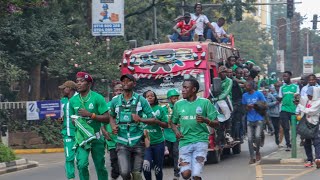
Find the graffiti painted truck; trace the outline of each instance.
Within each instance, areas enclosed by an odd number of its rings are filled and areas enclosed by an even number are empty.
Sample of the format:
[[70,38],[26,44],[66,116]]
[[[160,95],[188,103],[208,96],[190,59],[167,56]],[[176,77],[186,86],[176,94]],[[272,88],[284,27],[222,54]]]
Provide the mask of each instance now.
[[[166,94],[169,89],[173,88],[181,90],[183,79],[192,77],[198,80],[200,84],[199,94],[197,95],[207,98],[210,94],[210,89],[216,91],[221,82],[217,77],[217,63],[224,59],[232,55],[239,55],[238,50],[230,46],[208,42],[179,42],[175,43],[167,43],[151,45],[136,48],[125,51],[121,65],[121,74],[133,74],[137,79],[136,92],[140,94],[148,90],[153,90],[157,95],[160,102],[165,103],[166,101]],[[233,153],[236,154],[241,153],[240,144],[233,144],[233,146],[220,146],[218,140],[216,131],[214,129],[210,129],[211,134],[209,140],[208,163],[219,163],[222,152],[227,152],[233,149]]]

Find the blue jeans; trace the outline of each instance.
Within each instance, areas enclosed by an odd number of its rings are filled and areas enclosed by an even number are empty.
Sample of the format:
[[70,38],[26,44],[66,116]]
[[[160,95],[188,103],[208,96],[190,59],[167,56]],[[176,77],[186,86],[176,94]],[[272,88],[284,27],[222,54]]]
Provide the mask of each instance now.
[[178,166],[179,150],[179,140],[178,140],[175,142],[166,141],[165,143],[169,150],[169,156],[173,159],[174,171],[174,175],[175,177],[179,177],[180,176],[179,171],[180,171]]
[[151,145],[147,149],[146,147],[145,152],[143,165],[143,169],[144,175],[146,180],[151,180],[152,178],[151,173],[151,169],[154,168],[156,180],[162,180],[163,178],[163,173],[162,171],[163,167],[164,155],[164,151],[165,147],[164,142],[160,142],[162,143]]
[[[218,40],[214,37],[211,29],[208,29],[207,34],[207,39],[209,39],[213,42],[218,42]],[[229,38],[225,37],[220,39],[221,43],[228,43],[229,42]]]
[[183,173],[184,171],[191,170],[191,176],[195,177],[193,176],[201,177],[201,172],[202,174],[204,164],[206,160],[208,149],[208,143],[206,142],[198,142],[196,143],[190,144],[179,148],[179,164],[182,163],[188,163],[185,165],[180,166],[180,172]]
[[181,41],[186,42],[191,41],[193,40],[194,32],[195,31],[191,31],[189,36],[180,36],[180,34],[176,32],[171,35],[170,38],[173,42],[179,42]]
[[121,144],[117,143],[117,151],[118,159],[120,174],[123,179],[124,180],[131,180],[131,173],[133,177],[133,180],[140,180],[142,179],[141,172],[144,154],[144,147],[140,141],[139,143],[131,147],[126,145]]
[[259,152],[260,146],[261,134],[263,126],[263,121],[262,120],[260,121],[251,122],[249,120],[247,126],[248,133],[247,131],[248,138],[248,141],[249,151],[251,159],[255,159],[254,154],[255,156],[254,152],[253,143],[255,143],[256,147],[256,152]]

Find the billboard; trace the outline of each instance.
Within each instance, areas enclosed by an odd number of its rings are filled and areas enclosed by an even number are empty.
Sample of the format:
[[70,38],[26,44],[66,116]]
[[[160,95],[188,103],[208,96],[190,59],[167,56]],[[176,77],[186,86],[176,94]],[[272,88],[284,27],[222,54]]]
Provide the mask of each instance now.
[[278,72],[284,72],[285,67],[284,66],[284,50],[277,50],[277,56],[276,67]]
[[62,117],[61,116],[61,105],[60,100],[48,100],[46,101],[28,101],[27,103],[26,110],[26,114],[27,120],[43,120],[50,117],[54,119]]
[[303,56],[303,74],[312,74],[313,72],[313,56]]
[[92,35],[95,36],[124,36],[124,0],[92,0]]

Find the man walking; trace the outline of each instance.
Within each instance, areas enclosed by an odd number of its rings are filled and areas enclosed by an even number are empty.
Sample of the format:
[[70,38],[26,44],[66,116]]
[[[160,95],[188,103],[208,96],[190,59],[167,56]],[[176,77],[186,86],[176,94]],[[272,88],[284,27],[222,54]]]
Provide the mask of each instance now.
[[65,170],[67,179],[72,180],[75,178],[75,172],[74,163],[75,155],[75,151],[72,149],[75,143],[75,127],[72,123],[72,121],[70,118],[70,107],[69,102],[70,98],[74,96],[76,92],[76,86],[75,82],[71,81],[66,81],[66,82],[62,84],[62,85],[58,87],[63,91],[63,97],[61,98],[61,102],[63,115],[62,119],[63,123],[61,132],[63,137],[64,146],[65,162]]
[[[126,74],[122,75],[120,79],[123,87],[123,93],[113,98],[111,102],[110,112],[110,123],[114,134],[117,134],[117,150],[118,160],[120,171],[121,177],[125,180],[131,180],[131,176],[135,180],[142,180],[141,171],[144,158],[144,150],[143,139],[145,123],[151,124],[156,122],[154,118],[153,111],[148,102],[143,96],[139,95],[132,90],[136,85],[136,81],[132,74]],[[144,113],[148,119],[141,119]]]
[[282,129],[283,127],[286,143],[286,147],[287,145],[286,151],[290,151],[291,149],[290,136],[289,130],[290,132],[290,126],[291,116],[294,115],[294,114],[296,110],[296,106],[293,101],[294,101],[294,94],[299,94],[299,86],[291,83],[291,79],[292,73],[289,71],[285,71],[283,74],[283,80],[285,84],[280,87],[279,93],[278,98],[279,96],[279,101],[281,101],[281,107],[280,118]]
[[197,80],[193,79],[185,79],[182,85],[182,93],[183,99],[179,100],[174,106],[172,118],[172,122],[175,124],[180,124],[181,133],[174,124],[173,129],[176,134],[177,138],[180,138],[179,147],[179,165],[181,174],[184,179],[188,179],[192,177],[195,180],[201,180],[201,173],[203,169],[204,164],[206,160],[208,148],[208,142],[209,132],[207,126],[214,127],[218,126],[218,121],[216,120],[218,113],[211,102],[208,99],[197,97],[197,93],[199,89],[199,84]]
[[[93,79],[89,73],[83,72],[78,72],[76,76],[77,90],[80,93],[70,99],[70,116],[76,115],[85,120],[85,125],[90,127],[93,129],[96,138],[89,143],[88,142],[88,146],[78,146],[76,150],[77,168],[78,166],[80,180],[90,180],[88,168],[89,162],[89,155],[91,151],[91,153],[97,174],[98,180],[108,180],[108,173],[105,166],[105,143],[103,139],[100,134],[101,122],[105,122],[108,123],[109,119],[107,112],[107,104],[103,96],[92,90],[91,89],[93,83]],[[83,124],[80,124],[79,129],[83,130]]]

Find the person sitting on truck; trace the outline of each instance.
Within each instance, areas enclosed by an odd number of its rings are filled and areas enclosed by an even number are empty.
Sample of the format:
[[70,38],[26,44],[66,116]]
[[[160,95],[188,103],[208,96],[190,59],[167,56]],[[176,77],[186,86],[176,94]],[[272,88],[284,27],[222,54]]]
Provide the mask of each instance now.
[[[218,113],[213,104],[207,99],[196,96],[199,90],[199,82],[195,79],[191,78],[183,80],[182,89],[182,94],[183,98],[175,103],[171,120],[174,124],[172,127],[176,135],[176,137],[180,139],[179,144],[179,165],[181,174],[184,179],[190,179],[193,175],[192,179],[197,180],[202,180],[201,175],[207,156],[208,149],[209,131],[207,125],[213,128],[219,126],[219,122],[217,120]],[[176,124],[180,124],[181,133],[177,128]]]
[[196,23],[195,36],[194,41],[205,41],[204,34],[204,25],[206,25],[211,29],[214,36],[218,39],[219,39],[216,33],[215,29],[211,24],[207,17],[207,16],[202,13],[202,4],[200,3],[196,3],[194,7],[195,13],[196,14],[191,14],[191,19],[195,21]]
[[229,37],[223,28],[223,26],[225,23],[225,19],[222,17],[220,17],[217,22],[212,22],[211,24],[215,29],[215,31],[217,35],[217,37],[213,34],[211,29],[208,29],[207,34],[207,40],[211,40],[213,42],[224,43],[228,43],[229,41]]
[[172,160],[173,158],[174,172],[174,176],[173,180],[178,180],[180,176],[179,171],[178,163],[179,153],[179,141],[176,137],[175,134],[172,129],[172,123],[171,118],[173,111],[174,104],[179,100],[179,96],[180,96],[179,92],[175,89],[170,89],[167,93],[168,104],[164,106],[164,110],[168,116],[169,128],[164,128],[164,133],[166,148],[165,146],[166,152],[165,150],[165,155],[169,154],[169,158],[170,156]]
[[173,29],[175,32],[174,34],[170,36],[170,41],[174,42],[181,41],[187,42],[188,41],[192,41],[193,39],[194,31],[196,28],[196,22],[192,20],[191,21],[191,17],[190,13],[185,13],[184,16],[183,20],[179,21],[173,28]]
[[[246,93],[243,94],[242,99],[242,104],[246,106],[245,107],[247,112],[247,126],[248,144],[249,148],[250,158],[249,164],[253,164],[257,161],[260,161],[261,157],[260,152],[260,143],[264,117],[256,111],[254,107],[256,103],[260,102],[258,101],[266,102],[266,100],[264,96],[261,92],[255,90],[255,86],[256,86],[254,81],[250,81],[245,84]],[[256,149],[256,155],[254,158],[254,145]]]

